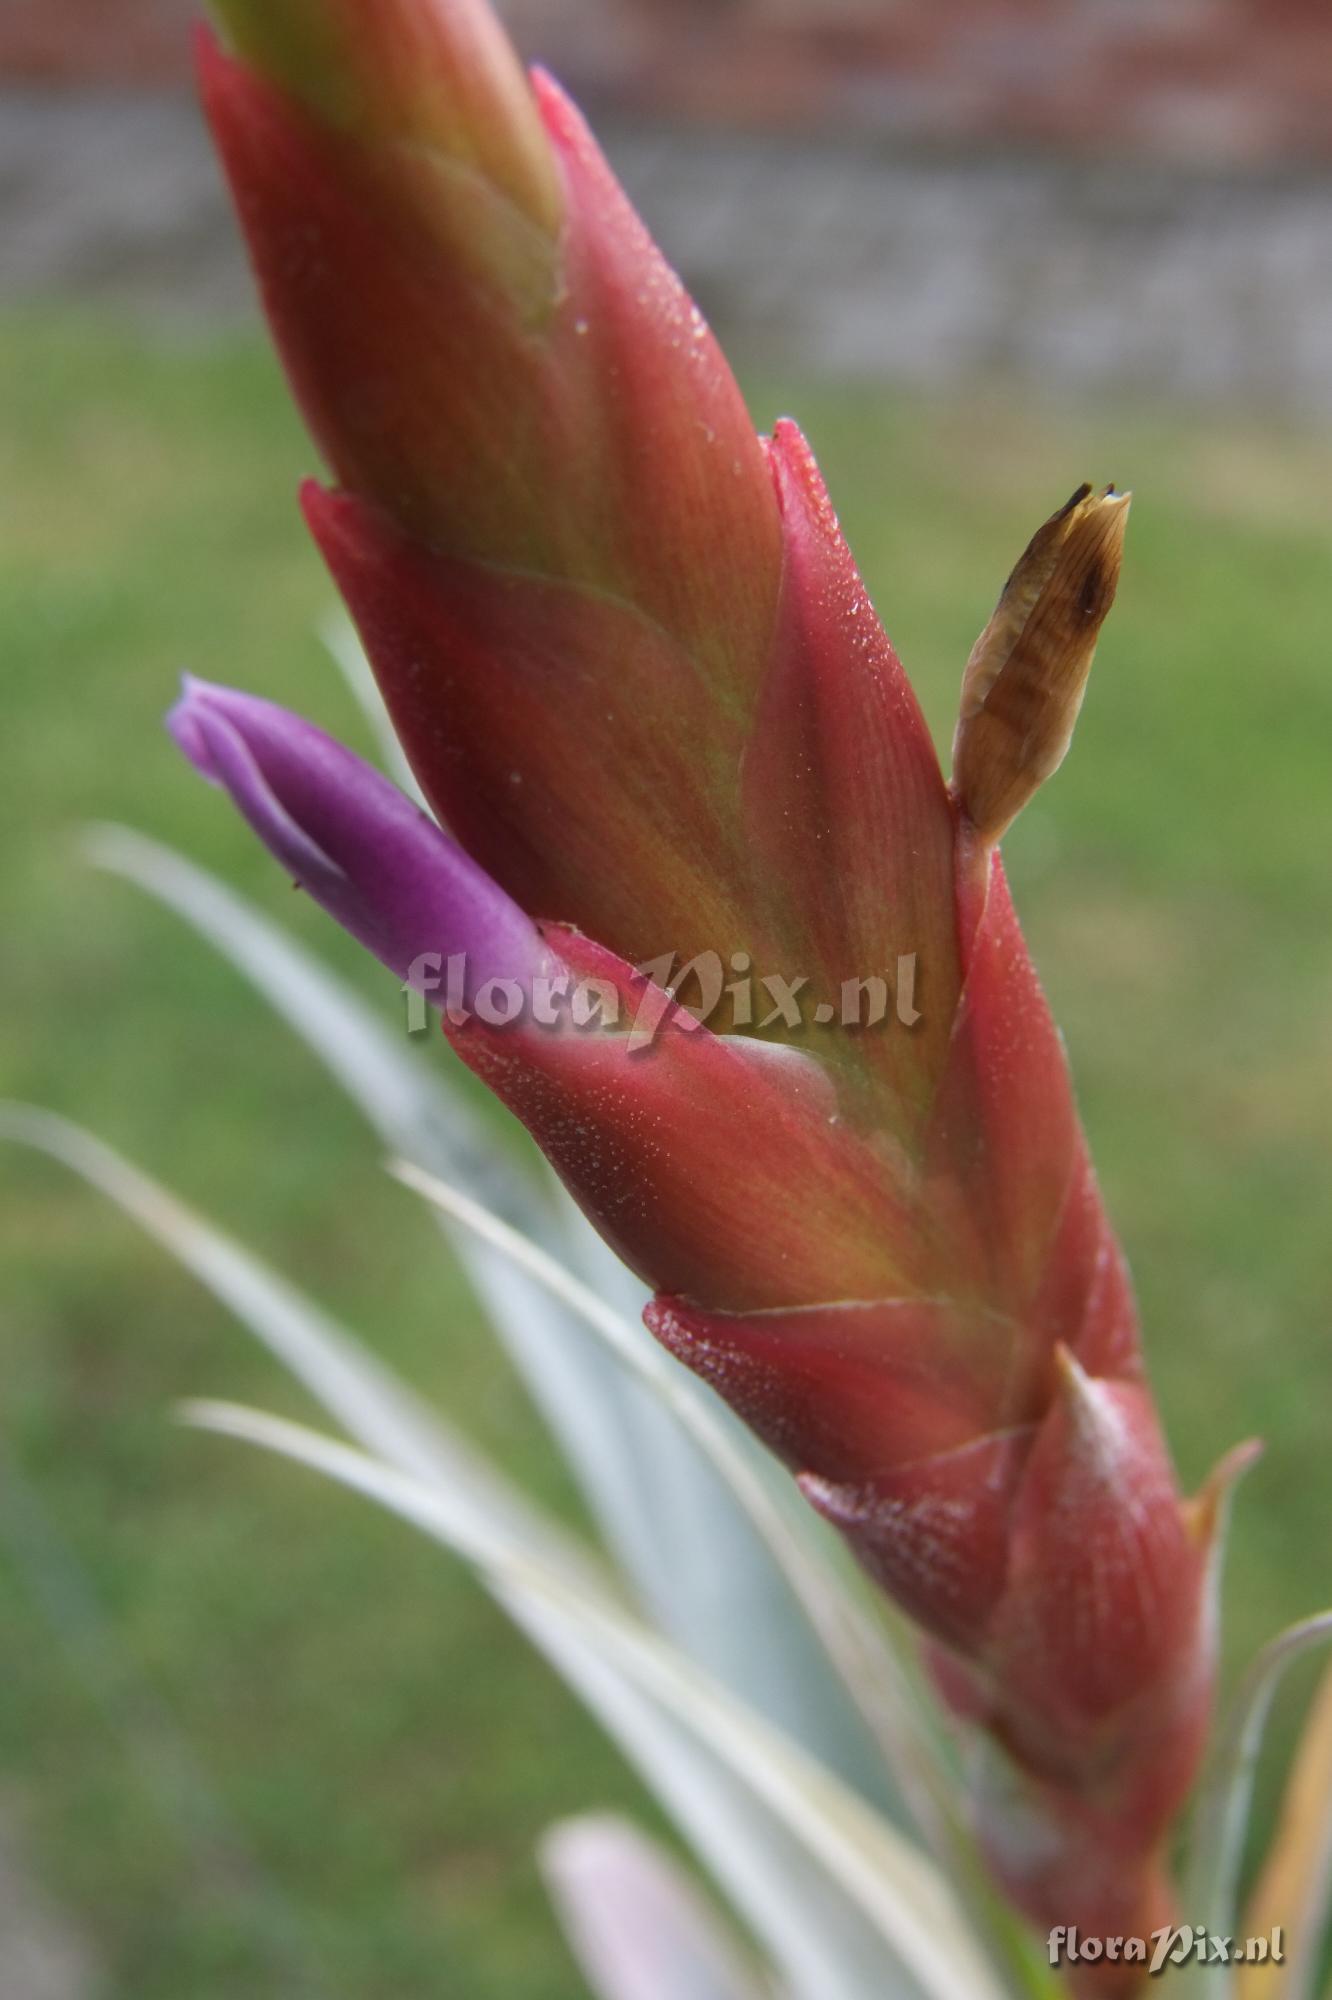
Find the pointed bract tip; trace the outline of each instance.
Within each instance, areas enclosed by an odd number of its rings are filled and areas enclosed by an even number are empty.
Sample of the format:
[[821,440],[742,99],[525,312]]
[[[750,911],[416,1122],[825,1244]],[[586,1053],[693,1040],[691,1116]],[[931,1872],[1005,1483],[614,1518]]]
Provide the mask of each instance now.
[[1103,1423],[1103,1402],[1097,1391],[1097,1385],[1068,1346],[1059,1341],[1054,1348],[1053,1356],[1057,1400],[1075,1427],[1086,1430],[1098,1430]]
[[1197,1547],[1209,1549],[1223,1539],[1234,1493],[1240,1480],[1265,1453],[1264,1440],[1251,1438],[1241,1442],[1225,1453],[1208,1475],[1197,1494],[1183,1503],[1184,1520],[1191,1538]]
[[784,417],[777,420],[767,444],[767,452],[775,483],[779,506],[787,519],[802,502],[809,515],[831,536],[840,533],[838,520],[812,448],[800,427],[793,419]]
[[1032,795],[1064,760],[1083,698],[1099,632],[1117,593],[1131,495],[1107,488],[1099,495],[1086,483],[1036,532],[1009,578],[992,618],[974,648],[965,669],[954,749],[953,787],[962,808],[986,844],[997,841]]
[[1055,1343],[1053,1358],[1057,1379],[1070,1394],[1079,1393],[1088,1380],[1087,1373],[1069,1346],[1062,1341]]
[[1168,1479],[1168,1463],[1150,1400],[1140,1381],[1091,1375],[1067,1347],[1060,1343],[1055,1346],[1053,1392],[1037,1459],[1046,1474],[1056,1470],[1060,1481],[1076,1468],[1077,1480],[1088,1490],[1098,1487],[1108,1491],[1123,1488],[1127,1482]]

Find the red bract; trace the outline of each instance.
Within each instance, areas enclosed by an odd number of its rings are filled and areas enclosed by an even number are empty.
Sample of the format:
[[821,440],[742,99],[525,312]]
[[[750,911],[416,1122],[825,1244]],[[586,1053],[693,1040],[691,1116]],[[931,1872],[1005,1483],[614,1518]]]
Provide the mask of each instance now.
[[[236,53],[203,42],[203,90],[282,355],[337,487],[307,491],[309,521],[357,622],[413,769],[457,847],[412,833],[410,883],[363,870],[352,918],[391,964],[461,940],[478,961],[467,992],[501,968],[530,1003],[539,969],[598,984],[610,1018],[589,1024],[446,1022],[456,1049],[529,1127],[594,1223],[658,1292],[649,1326],[741,1413],[929,1638],[944,1699],[991,1749],[976,1811],[1000,1878],[1041,1924],[1146,1935],[1167,1905],[1161,1846],[1190,1784],[1206,1727],[1213,1671],[1208,1575],[1213,1509],[1182,1504],[1143,1378],[1132,1290],[1091,1171],[1061,1044],[1022,941],[994,840],[1065,750],[1123,548],[1125,501],[1083,489],[1032,540],[968,666],[950,790],[903,669],[873,612],[807,446],[792,424],[759,441],[717,345],[555,85],[525,81],[481,0],[362,6],[343,0],[220,0]],[[332,815],[318,806],[318,771],[268,755],[287,792],[240,802],[277,851],[302,853],[303,814],[346,852],[399,821],[366,780],[347,781]],[[635,967],[704,956],[755,984],[758,1006],[699,1026]],[[339,875],[314,866],[314,892],[349,922]],[[885,1019],[849,1022],[847,1004],[876,981]],[[366,914],[377,892],[394,908],[391,924]]]
[[[439,553],[400,533],[379,510],[346,493],[326,493],[312,483],[305,494],[306,516],[372,654],[402,741],[438,814],[510,894],[539,914],[575,924],[637,960],[672,948],[688,959],[719,936],[740,937],[741,910],[718,860],[736,848],[735,814],[711,773],[729,757],[732,771],[744,746],[740,728],[725,718],[692,655],[625,603],[542,575],[494,569]],[[711,766],[696,753],[700,741],[711,744]]]

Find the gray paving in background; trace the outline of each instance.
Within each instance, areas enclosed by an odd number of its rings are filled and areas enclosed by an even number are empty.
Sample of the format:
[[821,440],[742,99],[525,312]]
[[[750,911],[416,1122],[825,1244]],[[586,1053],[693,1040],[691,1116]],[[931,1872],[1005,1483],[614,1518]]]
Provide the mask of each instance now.
[[[1267,404],[1332,421],[1332,180],[1316,177],[1225,177],[1133,165],[1072,165],[1052,160],[891,154],[829,138],[799,142],[628,123],[600,120],[606,144],[632,195],[726,337],[749,356],[853,377],[940,385],[981,373],[1041,386]],[[251,310],[248,283],[194,107],[174,96],[0,94],[0,298],[68,294],[105,299],[190,324],[232,320]]]
[[0,300],[9,303],[29,297],[80,295],[190,319],[235,318],[249,309],[249,288],[217,176],[196,112],[188,99],[165,95],[51,93],[0,92]]

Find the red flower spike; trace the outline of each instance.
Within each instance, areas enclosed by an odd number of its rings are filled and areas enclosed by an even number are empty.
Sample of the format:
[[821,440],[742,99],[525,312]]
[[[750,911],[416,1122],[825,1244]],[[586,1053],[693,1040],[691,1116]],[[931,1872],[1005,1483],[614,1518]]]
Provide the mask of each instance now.
[[[716,344],[557,86],[525,78],[484,0],[217,0],[237,55],[202,43],[201,82],[278,342],[301,404],[342,492],[307,494],[310,522],[352,610],[417,776],[466,854],[404,815],[289,718],[272,767],[299,776],[295,833],[246,769],[221,773],[280,855],[305,827],[375,828],[414,857],[408,883],[376,863],[341,873],[305,853],[327,906],[397,965],[425,923],[470,937],[474,977],[539,950],[574,979],[600,980],[622,1016],[615,1026],[445,1024],[459,1053],[523,1119],[601,1232],[661,1294],[648,1322],[778,1452],[877,1579],[932,1637],[943,1698],[990,1752],[975,1814],[997,1875],[1040,1924],[1146,1936],[1169,1908],[1161,1848],[1192,1780],[1207,1728],[1215,1652],[1213,1572],[1225,1474],[1184,1506],[1145,1390],[1132,1290],[1090,1167],[1061,1043],[1024,946],[993,841],[1064,751],[1123,550],[1124,502],[1083,491],[1034,538],[969,664],[951,795],[897,656],[875,618],[807,448],[790,424],[762,445]],[[864,1029],[771,1020],[746,1040],[701,1028],[631,968],[635,960],[749,953],[755,975],[807,976],[819,1002],[916,954],[919,1020]]]

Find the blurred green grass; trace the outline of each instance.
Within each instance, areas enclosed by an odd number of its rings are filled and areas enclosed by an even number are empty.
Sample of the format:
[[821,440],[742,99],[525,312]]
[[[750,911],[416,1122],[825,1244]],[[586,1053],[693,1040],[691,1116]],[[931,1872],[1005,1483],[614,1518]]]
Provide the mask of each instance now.
[[[41,1870],[85,1922],[114,2000],[215,2000],[296,1993],[569,2000],[580,1988],[545,1913],[530,1848],[550,1817],[588,1805],[639,1805],[633,1781],[463,1576],[404,1530],[286,1469],[171,1426],[175,1398],[214,1393],[306,1414],[299,1395],[195,1287],[53,1166],[0,1152],[5,1309],[0,1475],[0,1790]],[[1328,1214],[1332,1214],[1331,677],[1327,442],[1236,423],[1018,407],[994,393],[946,404],[764,380],[750,385],[760,423],[789,407],[806,421],[879,606],[945,744],[961,663],[1027,533],[1083,475],[1136,487],[1128,569],[1069,766],[1015,828],[1006,849],[1031,941],[1070,1044],[1094,1149],[1140,1285],[1152,1361],[1185,1479],[1193,1483],[1240,1434],[1270,1440],[1237,1508],[1227,1591],[1228,1658],[1239,1663],[1279,1625],[1332,1599]],[[81,820],[118,817],[183,847],[292,924],[389,1011],[397,994],[278,877],[237,818],[181,765],[159,728],[181,667],[264,690],[365,747],[357,718],[314,636],[331,598],[292,501],[312,458],[258,335],[182,340],[63,309],[0,319],[0,368],[13,390],[0,430],[0,638],[6,780],[0,790],[0,915],[5,955],[0,1090],[76,1116],[208,1210],[330,1304],[546,1497],[572,1508],[565,1477],[415,1204],[383,1179],[372,1140],[251,993],[165,915],[80,863],[71,836]]]

